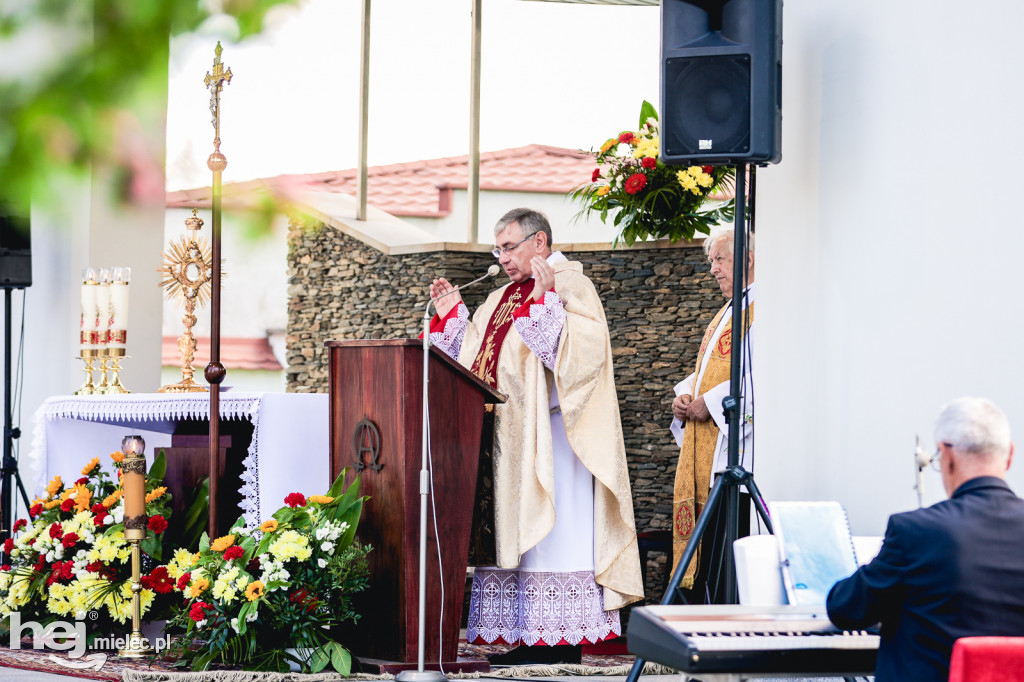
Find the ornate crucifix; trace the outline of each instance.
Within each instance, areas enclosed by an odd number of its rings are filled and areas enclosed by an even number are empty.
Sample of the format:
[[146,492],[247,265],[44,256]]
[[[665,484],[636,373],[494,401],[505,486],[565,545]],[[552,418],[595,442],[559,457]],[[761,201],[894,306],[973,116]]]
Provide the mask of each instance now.
[[210,385],[209,504],[209,515],[208,532],[211,539],[218,536],[217,510],[217,499],[220,465],[219,430],[219,388],[226,375],[226,370],[219,359],[220,341],[221,248],[221,174],[227,164],[226,158],[220,151],[220,94],[225,84],[230,82],[232,75],[230,68],[225,70],[221,58],[222,48],[219,42],[216,47],[212,73],[207,72],[204,81],[211,92],[210,107],[212,122],[215,131],[214,148],[206,163],[213,174],[212,195],[212,250],[213,270],[211,278],[211,336],[210,361],[205,369],[204,376]]

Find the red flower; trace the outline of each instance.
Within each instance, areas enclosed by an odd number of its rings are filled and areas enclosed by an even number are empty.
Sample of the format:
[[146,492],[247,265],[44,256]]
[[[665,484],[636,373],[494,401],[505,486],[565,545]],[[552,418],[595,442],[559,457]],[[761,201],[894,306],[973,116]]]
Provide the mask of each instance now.
[[707,174],[711,174],[713,170],[713,166],[702,166],[702,171]]
[[633,195],[641,191],[647,185],[647,177],[642,173],[635,173],[626,180],[624,188],[627,193]]
[[289,594],[289,600],[293,603],[307,607],[304,609],[308,612],[313,612],[319,604],[319,601],[312,596],[306,589],[301,588]]
[[43,505],[40,503],[38,503],[29,508],[29,517],[34,518],[43,512]]
[[0,571],[11,571],[11,565],[9,564],[2,564],[4,565],[0,565]]
[[188,585],[191,579],[191,572],[186,572],[180,576],[177,582],[177,589],[183,592]]
[[306,500],[304,496],[300,493],[295,492],[288,495],[284,500],[285,504],[293,508],[299,506],[305,506]]
[[648,169],[652,169],[656,167],[657,163],[656,159],[652,157],[644,157],[641,161],[642,167]]
[[78,535],[74,533],[69,533],[63,536],[62,543],[65,548],[70,548],[76,544],[80,539]]
[[86,566],[86,570],[90,572],[99,573],[104,567],[101,561],[95,561],[90,563]]
[[239,546],[235,545],[230,547],[225,550],[223,555],[225,560],[232,560],[240,557],[244,554],[244,550]]
[[212,608],[211,604],[204,602],[197,602],[192,605],[189,616],[193,621],[198,622],[206,619],[207,617],[205,610]]
[[69,499],[64,500],[60,506],[61,511],[66,512],[70,512],[75,506],[75,501],[69,498]]
[[57,539],[62,538],[63,534],[60,522],[54,522],[49,529],[49,536],[53,539]]
[[159,534],[165,531],[168,525],[168,523],[162,515],[157,515],[150,518],[148,524],[148,528],[154,531],[154,533]]
[[18,519],[13,527],[13,531],[16,532],[23,528],[27,526],[27,519]]
[[249,562],[246,567],[247,571],[252,574],[257,573],[260,569],[260,561],[258,556],[254,556]]
[[105,510],[97,513],[94,519],[94,525],[98,527],[104,525],[106,518],[108,515]]
[[6,554],[10,554],[14,547],[14,541],[11,537],[5,540],[3,547],[3,552]]
[[49,585],[57,581],[70,581],[74,576],[73,572],[74,562],[70,560],[63,562],[54,562],[52,565],[52,571],[45,584]]
[[83,476],[75,482],[75,485],[80,485],[78,484],[84,485],[88,483],[89,479],[88,477]]
[[629,132],[623,132],[618,138],[619,143],[629,143],[633,141],[634,137],[633,133]]
[[106,508],[100,503],[92,505],[91,510],[93,514],[98,514],[106,512]]
[[592,182],[597,182],[597,181],[601,176],[601,170],[600,168],[596,168],[593,172],[592,177]]
[[42,572],[45,565],[45,555],[40,555],[34,567],[34,572]]
[[37,538],[32,538],[27,541],[26,542],[25,544],[29,546],[33,545],[36,541]]
[[152,570],[149,575],[141,577],[140,581],[143,588],[152,590],[158,594],[166,594],[172,591],[174,586],[174,581],[170,577],[165,566],[160,566]]

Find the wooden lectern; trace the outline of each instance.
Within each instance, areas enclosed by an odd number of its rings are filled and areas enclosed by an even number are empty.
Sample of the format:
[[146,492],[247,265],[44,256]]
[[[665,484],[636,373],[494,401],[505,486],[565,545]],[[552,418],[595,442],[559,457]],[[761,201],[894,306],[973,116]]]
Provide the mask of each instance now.
[[[330,449],[332,481],[346,465],[361,476],[361,493],[370,497],[364,506],[358,534],[360,541],[373,547],[369,556],[371,588],[357,599],[362,617],[346,645],[359,657],[413,663],[418,659],[419,519],[424,354],[421,340],[380,340],[329,341]],[[431,348],[429,369],[430,445],[433,477],[432,502],[436,515],[444,573],[443,636],[439,639],[438,622],[441,616],[441,587],[438,564],[438,541],[432,520],[428,518],[426,638],[424,660],[450,662],[456,661],[485,404],[504,402],[504,397],[441,351]]]

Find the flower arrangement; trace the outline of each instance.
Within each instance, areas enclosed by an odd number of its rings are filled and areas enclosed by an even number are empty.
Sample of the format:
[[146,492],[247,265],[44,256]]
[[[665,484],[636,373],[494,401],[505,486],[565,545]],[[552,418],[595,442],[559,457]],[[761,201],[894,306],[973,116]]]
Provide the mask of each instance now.
[[[180,665],[203,671],[216,663],[256,670],[288,672],[291,661],[299,663],[304,672],[319,672],[329,665],[345,676],[351,669],[351,655],[338,639],[338,627],[347,620],[356,621],[358,617],[350,603],[351,595],[368,587],[367,553],[371,550],[354,540],[364,498],[358,496],[359,477],[343,492],[344,471],[325,495],[288,494],[284,506],[255,531],[247,531],[241,517],[226,536],[211,540],[204,534],[190,570],[179,578],[175,588],[186,596],[185,606],[168,624],[186,630],[176,649]],[[302,656],[287,651],[307,652]]]
[[[89,637],[112,632],[116,626],[131,621],[131,582],[130,545],[124,536],[123,519],[124,511],[123,490],[120,484],[122,452],[111,454],[118,480],[111,479],[100,465],[100,457],[92,458],[81,471],[81,477],[68,486],[58,475],[48,484],[44,496],[33,501],[28,513],[31,520],[19,519],[14,524],[15,537],[5,540],[3,548],[11,563],[0,566],[0,616],[6,625],[11,612],[20,612],[23,621],[31,619],[43,624],[93,611],[97,617],[89,619]],[[164,537],[170,515],[170,496],[162,483],[166,463],[162,452],[155,460],[147,479],[146,512],[149,517],[148,534],[140,547],[151,563],[160,562],[164,549]],[[169,564],[155,567],[142,576],[141,613],[152,615],[171,608],[173,581],[184,569],[184,556],[176,556]]]
[[643,101],[637,131],[624,131],[616,137],[608,139],[595,154],[598,166],[594,171],[590,182],[579,186],[570,193],[571,198],[584,206],[576,217],[597,213],[605,224],[611,212],[614,226],[619,229],[614,244],[621,240],[631,246],[636,240],[667,237],[673,242],[683,239],[692,239],[696,231],[709,234],[711,226],[733,219],[733,201],[729,200],[716,208],[706,209],[705,205],[718,190],[731,188],[735,172],[733,168],[708,166],[668,167],[658,159],[660,144],[657,112],[649,102]]

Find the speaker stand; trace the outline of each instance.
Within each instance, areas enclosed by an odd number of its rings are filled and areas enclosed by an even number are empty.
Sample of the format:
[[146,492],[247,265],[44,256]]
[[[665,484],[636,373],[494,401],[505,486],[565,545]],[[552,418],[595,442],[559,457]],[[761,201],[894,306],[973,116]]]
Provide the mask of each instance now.
[[[20,429],[12,426],[13,419],[11,401],[12,316],[11,312],[12,290],[9,286],[4,288],[5,303],[4,320],[4,436],[2,465],[0,463],[0,535],[4,539],[13,537],[13,528],[14,520],[12,515],[15,497],[15,491],[11,488],[15,484],[20,492],[27,511],[29,504],[28,497],[19,473],[17,462],[13,456],[13,441],[21,435]],[[4,563],[8,562],[7,554],[0,554]]]

